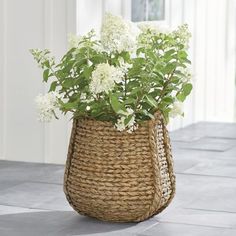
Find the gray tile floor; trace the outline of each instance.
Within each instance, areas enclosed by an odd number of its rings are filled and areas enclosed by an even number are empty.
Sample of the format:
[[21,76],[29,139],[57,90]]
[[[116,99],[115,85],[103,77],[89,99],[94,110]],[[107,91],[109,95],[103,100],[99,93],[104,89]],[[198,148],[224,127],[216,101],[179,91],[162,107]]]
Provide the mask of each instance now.
[[79,215],[72,210],[66,201],[62,190],[63,172],[64,167],[60,165],[52,165],[14,162],[0,161],[0,236],[73,236],[77,235],[114,236],[156,236],[232,236],[236,235],[236,124],[212,123],[199,123],[171,133],[174,160],[177,179],[177,192],[174,201],[163,213],[139,224],[131,223],[122,224],[118,223],[107,223]]

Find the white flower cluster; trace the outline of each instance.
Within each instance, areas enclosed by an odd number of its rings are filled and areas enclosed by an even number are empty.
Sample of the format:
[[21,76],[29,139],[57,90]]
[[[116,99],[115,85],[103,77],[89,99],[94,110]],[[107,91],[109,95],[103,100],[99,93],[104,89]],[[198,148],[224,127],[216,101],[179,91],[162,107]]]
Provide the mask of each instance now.
[[101,30],[101,42],[105,50],[109,51],[110,52],[116,52],[120,53],[123,51],[127,51],[131,52],[135,50],[136,46],[136,39],[139,33],[139,29],[132,23],[124,20],[122,17],[113,15],[109,13],[107,13],[104,18]]
[[183,80],[183,82],[187,83],[191,81],[192,77],[192,73],[190,69],[191,68],[186,67],[186,68],[181,67],[180,70],[180,72],[184,75]]
[[68,37],[68,45],[69,49],[73,48],[77,48],[82,39],[82,38],[83,37],[79,36],[73,34],[69,34]]
[[[68,45],[69,49],[74,48],[81,49],[79,48],[86,47],[91,47],[95,50],[99,52],[101,52],[103,51],[102,47],[98,44],[95,31],[94,30],[90,30],[86,35],[82,36],[71,34],[68,35]],[[86,39],[91,39],[90,41]]]
[[51,56],[50,55],[50,51],[47,49],[42,50],[38,49],[30,49],[30,51],[32,54],[34,58],[39,64],[40,67],[43,68],[44,68],[46,62],[47,62],[48,60],[49,64],[53,65],[55,62],[55,58]]
[[[127,130],[128,133],[132,133],[134,131],[138,128],[138,126],[135,121],[135,115],[133,109],[129,108],[127,108],[127,113],[126,111],[123,115],[125,116],[122,116],[118,119],[116,125],[115,123],[115,127],[118,131],[122,131]],[[131,118],[127,124],[125,124],[125,120],[130,116],[131,116]]]
[[179,116],[183,115],[183,103],[178,101],[176,101],[173,103],[172,110],[170,112],[170,114],[169,114],[171,118],[175,118],[176,116],[181,115]]
[[86,93],[81,93],[80,98],[80,102],[85,103],[89,103],[95,100],[94,99],[93,97],[88,97]]
[[38,112],[38,120],[42,122],[50,122],[55,116],[55,109],[59,107],[59,103],[58,100],[60,97],[58,93],[54,92],[50,92],[44,95],[40,94],[36,97],[36,99],[35,100]]
[[115,85],[115,83],[121,83],[124,76],[124,74],[121,68],[120,67],[116,67],[107,63],[100,63],[102,64],[98,64],[95,69],[92,73],[91,81],[90,86],[90,91],[95,95],[100,93],[103,92],[107,93],[113,89]]
[[185,48],[188,48],[190,37],[191,39],[191,34],[188,28],[188,25],[186,24],[184,24],[180,26],[179,25],[178,29],[173,32],[174,36],[176,36],[183,45],[185,45]]
[[117,59],[119,60],[119,66],[123,73],[126,74],[129,70],[130,69],[134,66],[133,65],[128,63],[124,62],[124,59],[122,58]]
[[150,21],[150,22],[147,21],[145,22],[138,23],[138,26],[142,33],[146,33],[148,31],[152,33],[153,34],[158,34],[162,33],[163,34],[167,34],[171,33],[171,29],[166,25],[162,24],[158,24],[155,22]]
[[158,24],[154,22],[140,22],[142,23],[138,23],[138,26],[141,31],[141,35],[140,33],[138,39],[138,44],[140,47],[144,47],[147,48],[151,46],[153,42],[153,36],[160,34],[167,34],[171,33],[171,30],[165,25]]

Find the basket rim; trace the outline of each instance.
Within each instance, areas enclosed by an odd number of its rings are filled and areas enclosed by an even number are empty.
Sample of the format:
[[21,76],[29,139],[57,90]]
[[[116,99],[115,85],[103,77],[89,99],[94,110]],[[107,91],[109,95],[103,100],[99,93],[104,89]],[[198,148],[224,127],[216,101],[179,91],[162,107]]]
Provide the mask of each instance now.
[[[93,123],[109,126],[114,127],[114,123],[111,121],[106,121],[98,120],[92,117],[73,117],[73,120],[82,121],[95,122]],[[150,122],[154,122],[159,119],[163,118],[163,115],[161,111],[159,110],[158,110],[153,114],[154,118],[151,119],[151,118],[147,120],[144,120],[139,123],[139,126],[147,126]]]

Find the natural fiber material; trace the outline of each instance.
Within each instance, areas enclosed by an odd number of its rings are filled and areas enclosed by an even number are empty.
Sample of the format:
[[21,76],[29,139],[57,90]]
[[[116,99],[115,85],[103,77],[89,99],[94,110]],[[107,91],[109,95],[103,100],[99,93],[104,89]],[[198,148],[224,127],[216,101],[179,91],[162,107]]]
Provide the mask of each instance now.
[[173,173],[173,165],[169,137],[161,114],[157,113],[154,120],[144,122],[137,130],[130,134],[126,132],[120,132],[116,130],[110,122],[104,122],[92,120],[74,120],[71,136],[65,173],[64,184],[64,191],[70,204],[75,210],[81,214],[91,216],[105,221],[126,222],[135,222],[142,221],[158,213],[168,206],[174,195],[175,191],[175,177]]

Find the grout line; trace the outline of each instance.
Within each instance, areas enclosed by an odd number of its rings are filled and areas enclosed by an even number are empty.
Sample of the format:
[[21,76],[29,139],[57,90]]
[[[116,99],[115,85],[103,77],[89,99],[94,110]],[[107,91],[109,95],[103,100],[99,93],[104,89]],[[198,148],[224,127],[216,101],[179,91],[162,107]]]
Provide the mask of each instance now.
[[209,228],[225,229],[235,229],[231,227],[218,226],[208,225],[199,224],[189,223],[184,223],[169,221],[159,221],[162,223],[175,224],[184,225],[197,226]]
[[1,159],[0,162],[5,162],[11,164],[9,163],[14,164],[19,164],[23,165],[26,164],[24,165],[30,164],[39,166],[39,164],[42,168],[47,167],[53,166],[62,167],[64,168],[65,166],[65,164],[52,163],[36,162],[23,161],[19,161],[11,160]]
[[[0,201],[0,207],[3,206],[9,207],[13,207],[25,209],[30,210],[32,209],[35,210],[33,209],[38,210],[45,210],[47,209],[36,208],[28,207],[20,206],[12,204],[1,203]],[[1,217],[1,213],[0,215]]]
[[[6,203],[2,204],[0,201],[0,206],[16,207],[19,208],[36,210],[48,211],[52,212],[50,211],[55,212],[59,212],[63,211],[70,212],[70,210],[57,210],[42,208],[32,207],[28,207],[20,206],[12,204],[4,204]],[[71,212],[73,212],[72,209]],[[24,213],[23,211],[22,213]]]
[[[153,227],[154,226],[158,225],[159,224],[160,224],[159,218],[158,221],[156,223],[152,222],[155,223],[140,231],[142,232],[139,233],[143,233],[147,230]],[[151,220],[154,218],[149,219]],[[140,223],[142,223],[141,221]]]
[[185,207],[181,208],[183,209],[187,209],[199,211],[202,211],[215,212],[223,213],[236,214],[236,212],[233,212],[221,210],[207,209],[197,208]]
[[236,177],[224,176],[213,175],[199,174],[189,173],[185,173],[175,172],[176,174],[181,175],[185,175],[198,176],[207,177],[222,178],[232,179],[236,179]]
[[37,183],[51,185],[56,185],[63,186],[63,183],[51,183],[53,182],[49,183],[51,182],[37,181],[26,181],[23,183]]
[[207,138],[216,139],[226,139],[227,141],[230,140],[230,141],[233,140],[231,141],[235,140],[236,142],[236,137],[228,137],[220,136],[216,136],[212,135],[214,136],[209,135],[210,136],[206,135],[208,136],[204,136]]
[[[227,151],[233,148],[234,146],[231,147],[224,150],[209,149],[203,149],[193,148],[189,147],[191,148],[181,147],[176,147],[179,149],[188,151],[188,150],[192,151],[190,150],[199,151],[207,151],[211,152],[222,153]],[[186,144],[189,144],[187,141]]]

